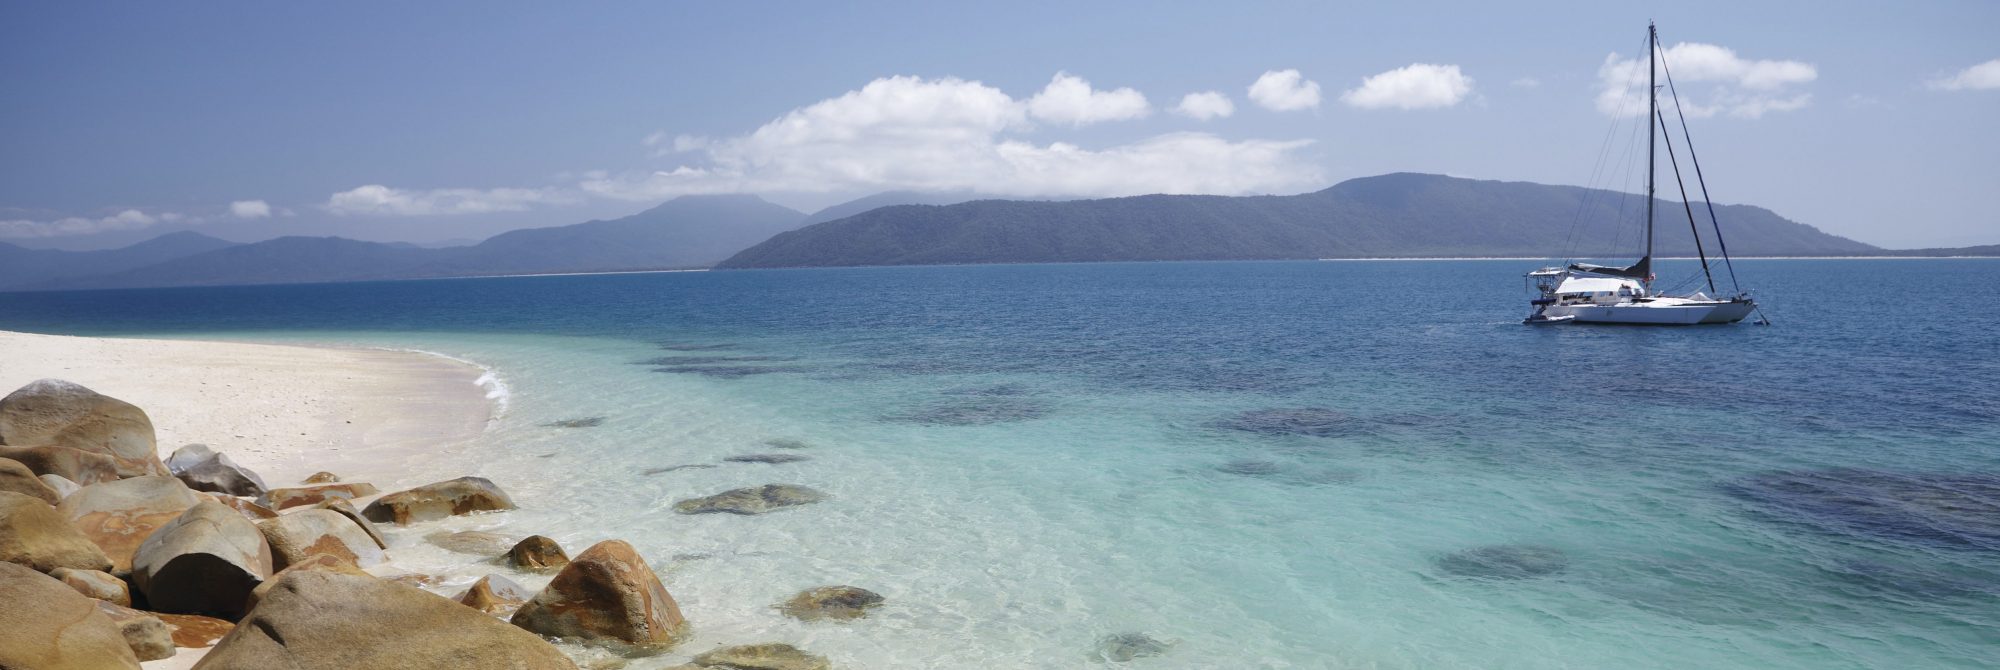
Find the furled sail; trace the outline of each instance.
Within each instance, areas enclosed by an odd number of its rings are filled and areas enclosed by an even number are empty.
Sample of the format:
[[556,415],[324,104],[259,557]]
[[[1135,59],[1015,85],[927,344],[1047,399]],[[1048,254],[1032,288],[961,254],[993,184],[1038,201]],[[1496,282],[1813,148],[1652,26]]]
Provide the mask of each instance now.
[[1579,263],[1571,264],[1568,268],[1574,271],[1610,276],[1629,278],[1644,281],[1648,280],[1650,273],[1650,256],[1639,259],[1636,263],[1626,267],[1616,267]]

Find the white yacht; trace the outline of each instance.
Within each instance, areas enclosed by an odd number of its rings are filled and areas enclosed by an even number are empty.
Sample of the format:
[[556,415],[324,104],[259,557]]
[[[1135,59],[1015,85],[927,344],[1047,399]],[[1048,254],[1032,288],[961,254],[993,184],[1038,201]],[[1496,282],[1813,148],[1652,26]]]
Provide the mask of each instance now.
[[[1648,25],[1648,124],[1646,186],[1645,247],[1643,255],[1633,264],[1622,267],[1575,263],[1537,269],[1526,275],[1535,296],[1531,301],[1533,311],[1524,322],[1531,325],[1580,324],[1680,325],[1737,323],[1758,310],[1756,302],[1738,286],[1732,296],[1718,297],[1713,273],[1680,173],[1670,133],[1665,136],[1668,151],[1701,264],[1708,292],[1696,290],[1675,296],[1654,289],[1653,246],[1656,215],[1655,182],[1655,144],[1664,130],[1655,72],[1667,72],[1670,91],[1672,80],[1659,45],[1656,26]],[[1700,170],[1683,115],[1681,127],[1722,259],[1734,287],[1735,275]],[[1674,108],[1680,113],[1677,95]]]

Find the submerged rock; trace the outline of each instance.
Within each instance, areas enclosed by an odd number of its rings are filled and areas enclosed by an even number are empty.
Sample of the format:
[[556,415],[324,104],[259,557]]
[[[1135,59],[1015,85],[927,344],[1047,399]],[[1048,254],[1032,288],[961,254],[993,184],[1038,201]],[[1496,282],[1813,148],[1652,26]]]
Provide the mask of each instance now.
[[212,615],[230,619],[242,615],[251,590],[273,573],[273,555],[258,527],[233,510],[214,501],[202,501],[148,537],[135,554],[132,570],[133,582],[144,595],[150,609],[165,612]]
[[1569,559],[1561,550],[1551,547],[1531,545],[1488,545],[1455,552],[1437,559],[1436,564],[1441,571],[1455,576],[1490,579],[1524,579],[1555,575],[1567,569]]
[[649,469],[642,472],[642,475],[654,475],[683,470],[696,469],[712,469],[718,466],[711,464],[683,464],[681,465],[669,466]]
[[772,362],[795,361],[797,357],[760,355],[677,355],[658,357],[633,363],[639,365],[668,366],[708,365],[727,363]]
[[826,619],[845,620],[860,618],[866,615],[868,609],[881,606],[885,599],[881,595],[868,590],[850,586],[830,586],[804,590],[778,607],[782,612],[792,617],[807,621]]
[[143,410],[124,401],[100,394],[84,386],[59,379],[43,379],[31,383],[0,399],[0,444],[16,446],[51,445],[74,448],[111,457],[120,477],[168,474],[158,457],[153,426]]
[[441,596],[363,574],[310,570],[290,571],[275,580],[256,607],[205,656],[200,667],[219,670],[277,668],[300,670],[350,670],[358,668],[506,668],[514,670],[574,670],[574,664],[551,644],[537,636]]
[[1053,412],[1053,404],[1038,399],[1001,397],[985,399],[958,400],[936,404],[907,412],[885,416],[884,421],[947,426],[973,426],[1028,421],[1043,418]]
[[427,542],[453,552],[489,557],[497,557],[507,553],[515,543],[513,539],[503,535],[481,531],[466,531],[452,532],[440,531],[424,536]]
[[764,445],[780,449],[793,449],[793,450],[810,448],[810,444],[798,439],[797,438],[773,438],[765,440]]
[[981,397],[1006,397],[1027,395],[1033,392],[1024,384],[1012,383],[1003,383],[987,386],[964,387],[949,389],[941,392],[946,395]]
[[17,461],[39,475],[57,475],[83,486],[121,479],[117,461],[110,456],[74,448],[51,445],[34,446],[0,446],[0,457]]
[[541,427],[566,428],[587,428],[601,426],[608,418],[601,416],[588,417],[560,420],[542,424]]
[[736,489],[710,496],[679,501],[675,503],[674,510],[681,514],[726,513],[749,515],[766,513],[784,508],[820,502],[827,497],[824,493],[806,487],[782,484],[770,484],[759,487]]
[[1247,476],[1268,476],[1283,473],[1283,468],[1275,462],[1250,459],[1239,459],[1230,461],[1215,468],[1220,473]]
[[1099,639],[1091,656],[1092,660],[1103,662],[1129,662],[1137,659],[1162,655],[1171,649],[1172,643],[1163,642],[1143,633],[1135,632],[1126,632],[1106,636]]
[[1343,437],[1367,433],[1367,423],[1341,411],[1322,407],[1303,407],[1299,408],[1277,408],[1246,411],[1211,422],[1212,427],[1271,436]]
[[672,365],[652,368],[652,372],[675,374],[692,374],[716,378],[733,379],[768,374],[809,372],[813,369],[807,366],[789,365]]
[[382,496],[363,509],[363,515],[372,521],[401,525],[484,511],[515,510],[515,504],[498,486],[488,479],[469,476],[430,484]]
[[811,460],[808,456],[792,454],[750,454],[725,457],[723,460],[727,462],[743,463],[781,464]]
[[138,670],[141,666],[115,623],[97,608],[96,601],[77,593],[53,578],[31,569],[10,563],[0,563],[0,619],[0,667],[40,670]]
[[510,619],[514,624],[532,632],[556,637],[615,642],[655,650],[675,643],[686,625],[678,606],[652,570],[627,542],[613,540],[598,543],[578,555],[551,580],[547,587],[519,609]]
[[43,572],[67,568],[81,570],[110,571],[114,564],[103,549],[59,512],[41,499],[13,492],[0,492],[0,562],[22,565]]
[[1982,473],[1966,474],[1903,473],[1849,468],[1770,472],[1740,479],[1723,487],[1732,495],[1753,503],[1767,518],[1827,533],[1867,536],[1953,549],[2000,550],[2000,476]]
[[831,670],[832,664],[825,657],[809,653],[788,644],[778,643],[733,646],[704,653],[693,658],[693,665],[699,668],[714,668],[724,670]]
[[545,572],[557,570],[567,565],[570,560],[566,553],[555,540],[541,535],[534,535],[520,541],[507,551],[508,564],[517,569],[530,572]]
[[708,351],[734,349],[739,346],[732,343],[695,343],[673,342],[664,342],[657,345],[661,350],[676,351]]
[[371,484],[363,482],[349,482],[296,487],[287,487],[270,489],[259,499],[269,507],[280,511],[291,508],[318,504],[327,500],[350,500],[376,494],[380,491]]
[[134,554],[154,531],[179,518],[184,511],[207,499],[195,493],[178,480],[169,476],[143,476],[86,486],[62,501],[57,509],[112,559],[114,575],[131,571]]

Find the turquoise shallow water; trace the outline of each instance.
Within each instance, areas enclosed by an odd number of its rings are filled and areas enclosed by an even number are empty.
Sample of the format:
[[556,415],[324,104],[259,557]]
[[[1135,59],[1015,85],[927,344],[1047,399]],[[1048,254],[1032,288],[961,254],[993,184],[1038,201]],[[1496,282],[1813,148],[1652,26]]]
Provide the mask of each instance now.
[[[632,541],[659,567],[698,633],[681,651],[775,639],[799,644],[852,668],[1089,667],[1100,637],[1137,631],[1167,643],[1165,653],[1119,666],[1156,668],[1989,667],[2000,651],[2000,294],[1945,288],[2000,286],[2000,262],[1976,260],[1740,261],[1778,325],[1674,329],[1523,327],[1525,261],[1189,263],[728,272],[0,295],[0,328],[46,332],[344,343],[425,349],[480,362],[506,382],[508,408],[469,458],[413,463],[413,481],[477,472],[501,481],[525,509],[454,525],[550,534],[571,548],[614,536]],[[674,500],[768,481],[810,485],[833,495],[823,504],[757,517],[674,515]],[[890,597],[882,611],[854,624],[801,624],[769,607],[805,586],[860,584]],[[812,460],[777,465],[722,463],[727,455],[795,452]],[[600,416],[596,428],[548,428],[549,421]],[[398,561],[449,563],[450,556],[414,554]],[[640,662],[671,666],[679,653]]]

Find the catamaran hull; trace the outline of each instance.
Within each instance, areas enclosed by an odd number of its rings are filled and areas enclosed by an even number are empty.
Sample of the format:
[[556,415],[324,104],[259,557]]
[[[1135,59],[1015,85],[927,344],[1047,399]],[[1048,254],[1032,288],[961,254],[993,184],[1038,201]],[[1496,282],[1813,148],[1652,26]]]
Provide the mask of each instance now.
[[1747,301],[1662,301],[1608,305],[1563,305],[1551,306],[1545,311],[1548,317],[1575,316],[1569,323],[1650,325],[1687,325],[1736,323],[1749,316],[1755,308],[1754,303]]

